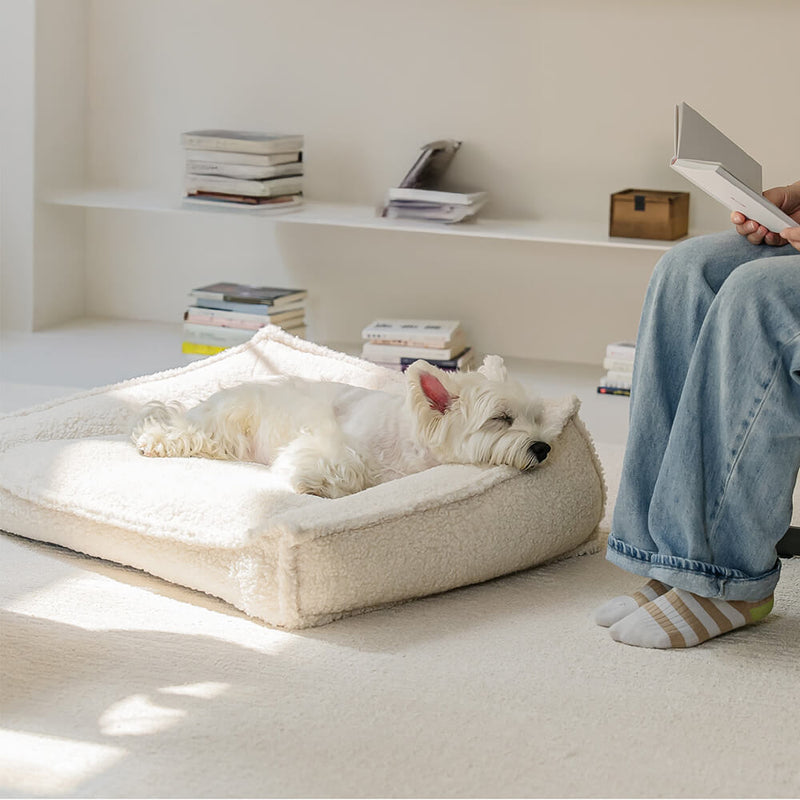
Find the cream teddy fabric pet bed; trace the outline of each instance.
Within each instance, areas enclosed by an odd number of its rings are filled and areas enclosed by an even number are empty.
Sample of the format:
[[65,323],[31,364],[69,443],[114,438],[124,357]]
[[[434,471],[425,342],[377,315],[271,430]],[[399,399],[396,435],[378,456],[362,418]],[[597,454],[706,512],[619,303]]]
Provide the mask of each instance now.
[[577,397],[547,403],[547,413],[562,429],[545,464],[526,474],[509,468],[444,465],[336,500],[287,493],[262,465],[198,459],[150,459],[139,456],[128,437],[132,422],[144,402],[157,399],[195,404],[222,387],[278,373],[403,392],[402,375],[293,337],[270,325],[244,345],[186,367],[93,390],[0,418],[0,529],[138,568],[166,580],[220,597],[253,617],[290,629],[323,624],[341,616],[477,582],[532,566],[578,549],[591,550],[604,509],[605,487],[593,444],[577,414]]

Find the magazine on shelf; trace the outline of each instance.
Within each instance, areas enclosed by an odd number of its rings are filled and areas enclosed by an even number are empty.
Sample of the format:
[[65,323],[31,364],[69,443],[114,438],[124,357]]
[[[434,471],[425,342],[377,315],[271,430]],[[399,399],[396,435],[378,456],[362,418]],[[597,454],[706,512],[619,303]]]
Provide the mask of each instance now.
[[776,233],[799,224],[762,195],[762,170],[761,165],[690,106],[684,102],[675,107],[675,144],[671,167],[692,183],[732,211],[738,211]]
[[204,129],[185,132],[181,134],[181,144],[188,149],[223,150],[221,151],[267,154],[302,151],[304,140],[302,135],[290,135],[273,133],[220,129]]
[[384,207],[383,216],[392,219],[405,219],[424,220],[448,223],[457,223],[475,216],[482,206],[483,202],[473,205],[422,203],[414,201],[388,201]]
[[420,154],[400,183],[399,187],[414,188],[431,188],[437,186],[463,142],[451,139],[441,139],[422,146]]
[[444,204],[452,205],[473,206],[484,203],[488,196],[486,191],[460,192],[398,187],[393,187],[388,190],[387,197],[389,201],[412,202],[423,204],[439,205]]
[[303,175],[304,167],[303,162],[295,161],[282,164],[260,166],[256,165],[250,165],[228,164],[202,160],[188,159],[186,163],[187,174],[205,176],[213,175],[228,178],[251,180],[259,180],[278,177],[291,177]]
[[244,166],[270,166],[296,162],[302,162],[302,151],[293,151],[285,153],[261,154],[219,150],[188,149],[186,153],[187,160],[196,160],[221,164],[230,164]]
[[188,195],[199,192],[222,193],[234,195],[242,195],[246,197],[272,197],[296,194],[302,192],[303,186],[302,176],[282,177],[260,180],[249,180],[223,177],[218,175],[199,175],[187,174],[185,180],[185,188]]

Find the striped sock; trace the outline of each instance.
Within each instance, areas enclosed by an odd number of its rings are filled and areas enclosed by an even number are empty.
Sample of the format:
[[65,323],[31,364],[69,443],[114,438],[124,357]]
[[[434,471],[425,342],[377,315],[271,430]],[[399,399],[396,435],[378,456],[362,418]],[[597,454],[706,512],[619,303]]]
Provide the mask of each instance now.
[[642,606],[667,592],[670,587],[656,580],[651,579],[637,591],[629,595],[623,595],[613,598],[595,610],[594,615],[595,622],[602,627],[609,627],[635,611]]
[[732,630],[759,621],[769,614],[773,606],[774,595],[756,602],[740,601],[727,601],[705,598],[677,588],[673,588],[616,623],[610,629],[611,637],[615,640],[630,645],[660,649],[691,647]]

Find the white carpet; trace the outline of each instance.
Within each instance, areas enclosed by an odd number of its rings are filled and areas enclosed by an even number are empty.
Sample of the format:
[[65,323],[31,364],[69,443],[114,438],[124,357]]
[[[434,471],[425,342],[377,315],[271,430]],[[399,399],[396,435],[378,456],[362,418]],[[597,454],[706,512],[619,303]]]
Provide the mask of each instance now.
[[249,620],[225,604],[138,573],[47,546],[0,536],[3,677],[0,770],[4,795],[112,797],[252,797],[256,796],[447,797],[652,797],[796,797],[800,792],[800,719],[796,701],[800,659],[800,560],[786,561],[775,613],[759,626],[738,631],[690,651],[662,653],[617,645],[589,620],[589,611],[601,601],[638,583],[597,556],[581,557],[301,633],[280,632]]
[[[596,556],[584,556],[296,634],[275,630],[246,618],[224,603],[131,570],[9,536],[0,536],[0,664],[0,793],[5,796],[164,797],[792,797],[800,796],[800,715],[796,700],[800,675],[800,559],[785,562],[774,614],[762,623],[681,653],[642,650],[619,645],[590,621],[592,607],[640,582]],[[620,447],[599,446],[613,498]]]

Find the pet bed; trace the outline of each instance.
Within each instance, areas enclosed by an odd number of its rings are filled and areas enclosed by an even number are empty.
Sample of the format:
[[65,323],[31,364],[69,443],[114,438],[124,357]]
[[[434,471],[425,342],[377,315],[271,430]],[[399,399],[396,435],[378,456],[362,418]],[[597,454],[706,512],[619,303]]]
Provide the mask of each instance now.
[[89,391],[0,417],[0,529],[123,564],[220,598],[271,625],[294,629],[322,624],[347,615],[497,577],[571,553],[592,550],[605,504],[605,487],[593,444],[578,415],[577,397],[546,402],[546,414],[561,430],[545,463],[524,474],[509,467],[443,465],[336,500],[290,493],[276,483],[264,465],[198,459],[155,459],[139,456],[128,435],[140,407],[149,400],[177,400],[192,405],[225,386],[278,374],[333,380],[402,393],[404,384],[401,374],[296,338],[270,325],[243,345],[184,367]]

